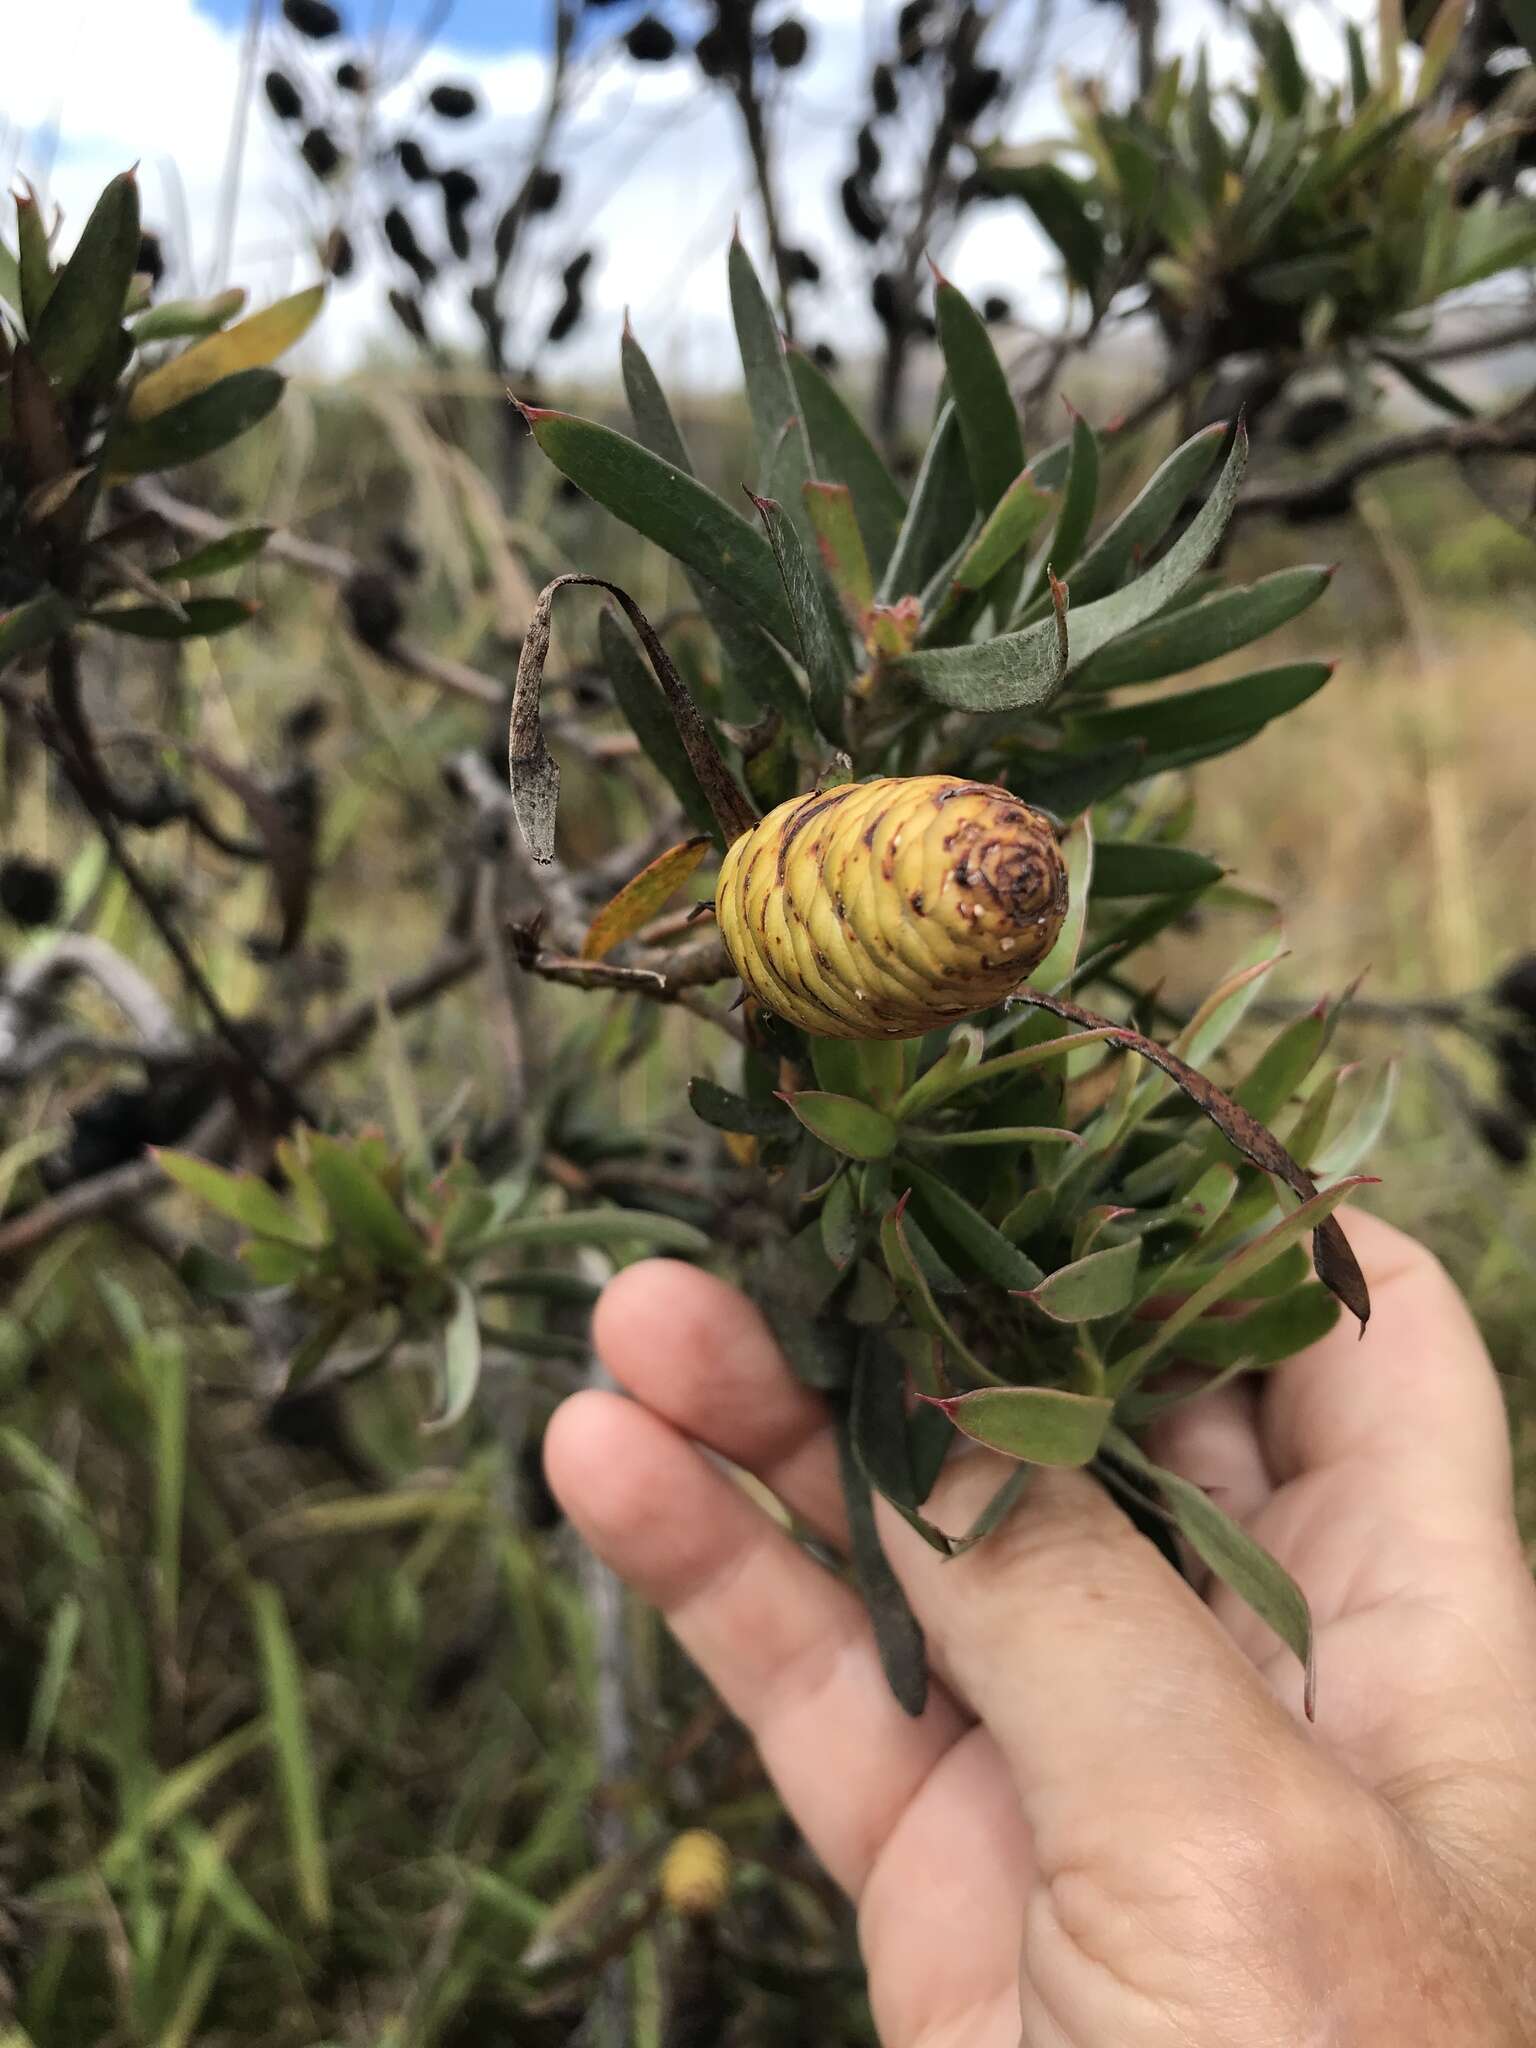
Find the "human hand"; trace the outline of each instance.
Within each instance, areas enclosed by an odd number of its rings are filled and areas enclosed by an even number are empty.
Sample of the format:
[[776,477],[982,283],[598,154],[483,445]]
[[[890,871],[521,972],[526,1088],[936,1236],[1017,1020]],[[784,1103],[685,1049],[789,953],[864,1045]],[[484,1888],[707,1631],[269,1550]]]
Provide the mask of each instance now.
[[[1382,1223],[1355,1214],[1348,1228],[1369,1278],[1375,1314],[1363,1342],[1345,1328],[1256,1383],[1232,1383],[1165,1418],[1151,1450],[1210,1491],[1299,1579],[1317,1624],[1317,1724],[1301,1719],[1301,1675],[1288,1651],[1221,1585],[1201,1599],[1085,1474],[1040,1472],[1008,1522],[964,1558],[946,1562],[882,1509],[882,1538],[926,1634],[937,1681],[923,1717],[911,1721],[891,1698],[860,1603],[699,1452],[705,1444],[750,1471],[833,1545],[844,1535],[835,1446],[823,1404],[793,1379],[756,1311],[724,1283],[683,1265],[649,1260],[617,1276],[597,1309],[596,1346],[634,1401],[592,1390],[567,1401],[551,1424],[546,1457],[553,1487],[587,1539],[666,1619],[752,1735],[787,1804],[821,1859],[856,1900],[876,2025],[893,2048],[1499,2048],[1536,2042],[1536,1595],[1514,1528],[1505,1417],[1492,1370],[1463,1304],[1430,1255]],[[951,1531],[967,1526],[1006,1468],[976,1450],[948,1462],[927,1510]]]

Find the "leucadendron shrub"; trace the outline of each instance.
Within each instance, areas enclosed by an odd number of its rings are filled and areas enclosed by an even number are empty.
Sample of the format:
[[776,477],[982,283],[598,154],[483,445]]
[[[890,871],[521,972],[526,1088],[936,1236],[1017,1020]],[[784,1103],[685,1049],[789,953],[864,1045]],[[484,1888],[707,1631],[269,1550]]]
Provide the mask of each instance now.
[[[1263,1370],[1370,1304],[1338,1220],[1372,1117],[1338,1128],[1324,1009],[1291,1021],[1228,1092],[1206,1077],[1279,955],[1268,934],[1165,1043],[1149,1033],[1158,1005],[1133,977],[1138,949],[1184,920],[1223,879],[1219,865],[1185,843],[1192,822],[1165,772],[1233,750],[1326,685],[1328,663],[1291,660],[1190,689],[1148,690],[1260,640],[1322,594],[1329,571],[1292,567],[1240,588],[1209,572],[1242,481],[1248,446],[1240,421],[1206,430],[1173,451],[1114,518],[1099,517],[1101,437],[1079,416],[1059,443],[1028,453],[1007,378],[979,314],[941,278],[936,313],[947,378],[937,420],[910,493],[901,488],[832,384],[782,337],[741,244],[730,253],[730,288],[756,445],[757,479],[738,510],[703,485],[640,344],[626,332],[622,365],[636,436],[564,413],[528,408],[533,437],[566,478],[681,563],[719,648],[684,681],[662,635],[618,586],[587,575],[560,578],[544,592],[520,662],[509,752],[514,806],[534,860],[554,857],[559,779],[538,716],[555,592],[572,583],[610,590],[599,641],[617,704],[698,834],[656,866],[679,880],[713,838],[721,973],[740,977],[742,1042],[733,1086],[701,1075],[690,1086],[692,1109],[769,1177],[778,1234],[754,1247],[739,1276],[763,1306],[798,1374],[827,1394],[839,1421],[854,1557],[895,1692],[914,1713],[925,1697],[923,1644],[880,1549],[870,1498],[878,1491],[939,1551],[957,1555],[1002,1519],[1038,1465],[1090,1467],[1237,1587],[1311,1668],[1308,1608],[1294,1583],[1214,1501],[1141,1450],[1138,1427],[1215,1380]],[[939,1530],[924,1505],[958,1433],[1000,1450],[1016,1468],[973,1530]],[[658,877],[649,870],[609,914],[609,939],[654,914]],[[1161,1376],[1175,1360],[1203,1369],[1195,1387],[1173,1392]]]

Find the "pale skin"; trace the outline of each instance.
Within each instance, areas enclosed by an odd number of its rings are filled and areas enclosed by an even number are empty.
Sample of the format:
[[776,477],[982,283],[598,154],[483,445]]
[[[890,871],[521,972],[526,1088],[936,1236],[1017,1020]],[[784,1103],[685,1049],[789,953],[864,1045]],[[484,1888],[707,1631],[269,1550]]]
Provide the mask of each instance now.
[[[1296,1663],[1229,1592],[1187,1585],[1084,1474],[1042,1474],[1001,1532],[958,1561],[944,1562],[892,1515],[881,1530],[928,1640],[936,1680],[924,1715],[910,1720],[890,1697],[858,1599],[731,1481],[701,1445],[755,1474],[830,1544],[843,1534],[834,1446],[822,1403],[793,1380],[754,1309],[721,1281],[671,1261],[648,1261],[617,1276],[597,1309],[596,1346],[627,1394],[582,1392],[552,1422],[546,1452],[552,1484],[582,1534],[667,1621],[756,1741],[767,1769],[816,1852],[856,1902],[875,2019],[885,2048],[1514,2048],[1536,2042],[1536,1595],[1513,1520],[1507,1428],[1495,1377],[1461,1300],[1430,1256],[1382,1222],[1347,1218],[1375,1303],[1364,1342],[1346,1325],[1259,1384],[1221,1389],[1168,1417],[1149,1447],[1240,1517],[1304,1586],[1317,1624],[1318,1718],[1306,1724]],[[946,1466],[930,1508],[943,1527],[963,1529],[1006,1468],[978,1451]]]

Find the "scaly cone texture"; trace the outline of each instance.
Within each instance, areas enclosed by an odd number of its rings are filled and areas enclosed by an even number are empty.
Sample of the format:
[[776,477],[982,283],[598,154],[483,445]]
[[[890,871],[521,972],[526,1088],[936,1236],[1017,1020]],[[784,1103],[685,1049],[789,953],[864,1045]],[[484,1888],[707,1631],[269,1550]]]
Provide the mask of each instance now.
[[1053,946],[1067,911],[1067,877],[1051,822],[1001,787],[944,775],[882,778],[790,799],[728,847],[715,895],[719,929],[742,982],[756,999],[801,1028],[823,1037],[910,1038],[1000,1002],[1022,983]]

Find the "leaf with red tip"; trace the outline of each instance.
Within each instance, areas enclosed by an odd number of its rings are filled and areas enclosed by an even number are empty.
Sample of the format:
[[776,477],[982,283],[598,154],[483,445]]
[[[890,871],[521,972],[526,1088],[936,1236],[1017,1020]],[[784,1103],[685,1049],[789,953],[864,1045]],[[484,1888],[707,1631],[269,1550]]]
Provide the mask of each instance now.
[[1040,1284],[1023,1295],[1052,1320],[1076,1324],[1118,1314],[1131,1305],[1134,1294],[1142,1244],[1137,1238],[1084,1256],[1048,1275]]
[[1066,1468],[1078,1468],[1090,1463],[1100,1450],[1114,1410],[1110,1399],[1051,1388],[989,1387],[951,1397],[920,1397],[941,1408],[958,1429],[973,1440],[1020,1462]]

